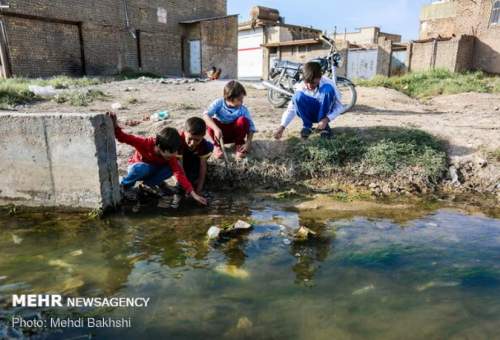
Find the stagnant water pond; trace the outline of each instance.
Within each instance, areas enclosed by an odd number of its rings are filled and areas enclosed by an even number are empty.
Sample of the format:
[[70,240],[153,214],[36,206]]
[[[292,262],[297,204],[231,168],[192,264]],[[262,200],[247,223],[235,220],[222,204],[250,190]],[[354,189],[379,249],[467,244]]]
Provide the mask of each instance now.
[[[256,203],[230,202],[215,209],[112,215],[100,220],[73,214],[37,213],[1,214],[0,219],[0,338],[29,336],[52,339],[218,339],[222,338],[289,339],[490,339],[500,338],[500,219],[479,213],[471,214],[459,209],[441,207],[433,210],[405,209],[380,209],[359,211],[287,210],[277,203]],[[150,300],[148,308],[43,308],[11,307],[11,294],[53,294],[76,297],[146,297]],[[11,326],[11,319],[17,316],[29,320],[47,320],[51,318],[125,318],[131,321],[130,328],[57,328],[31,329]],[[253,230],[213,242],[207,241],[206,232],[211,225],[231,223],[239,219],[254,223]],[[317,232],[317,236],[303,242],[294,240],[293,232],[302,223]]]

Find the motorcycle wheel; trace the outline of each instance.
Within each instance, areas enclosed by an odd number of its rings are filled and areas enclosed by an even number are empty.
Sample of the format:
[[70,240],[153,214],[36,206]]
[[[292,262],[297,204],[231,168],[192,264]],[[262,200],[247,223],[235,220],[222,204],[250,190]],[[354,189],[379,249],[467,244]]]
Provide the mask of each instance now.
[[[267,98],[271,105],[275,108],[282,108],[288,103],[289,99],[285,96],[281,94],[278,92],[271,90],[273,89],[268,89]],[[279,86],[284,87],[279,84],[279,75],[277,76],[271,80],[273,84]]]
[[338,76],[337,79],[337,87],[340,92],[342,97],[341,101],[344,106],[344,111],[341,113],[343,114],[351,110],[355,105],[357,101],[357,92],[355,86],[349,79]]

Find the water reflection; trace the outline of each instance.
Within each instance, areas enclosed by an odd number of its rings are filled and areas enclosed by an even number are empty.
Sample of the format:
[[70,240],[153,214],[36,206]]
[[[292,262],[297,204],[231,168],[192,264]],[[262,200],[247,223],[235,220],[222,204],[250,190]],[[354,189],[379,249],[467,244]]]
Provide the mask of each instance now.
[[[103,220],[91,220],[81,215],[36,214],[0,217],[0,336],[6,328],[1,326],[4,315],[15,312],[33,314],[32,310],[12,310],[7,303],[12,293],[61,293],[74,296],[151,296],[152,305],[147,311],[126,309],[96,310],[91,312],[108,316],[131,316],[134,320],[134,328],[125,332],[110,329],[97,332],[100,337],[199,338],[243,337],[270,338],[418,338],[430,333],[437,338],[449,337],[495,338],[500,321],[500,220],[441,209],[403,222],[392,216],[371,213],[361,218],[354,213],[333,218],[318,211],[314,214],[268,208],[246,209],[236,204],[213,210],[209,216],[205,211],[181,212],[169,216],[156,214],[116,215]],[[214,242],[207,242],[206,233],[209,226],[232,223],[239,219],[252,220],[255,226],[251,231],[233,235]],[[305,240],[294,239],[294,233],[302,224],[316,232],[316,236]],[[85,335],[88,330],[66,330],[51,336],[57,338]],[[393,324],[395,317],[402,323]]]

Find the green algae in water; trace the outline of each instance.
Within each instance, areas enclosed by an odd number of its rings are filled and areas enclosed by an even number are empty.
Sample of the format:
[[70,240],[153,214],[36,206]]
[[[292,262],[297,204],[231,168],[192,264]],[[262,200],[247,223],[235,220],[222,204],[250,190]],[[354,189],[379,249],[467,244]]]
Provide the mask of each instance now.
[[[304,219],[298,212],[270,209],[229,207],[230,214],[207,216],[200,212],[170,216],[143,214],[135,216],[115,216],[94,220],[81,215],[54,215],[48,214],[3,216],[0,220],[0,331],[7,329],[1,315],[33,314],[32,309],[14,310],[7,305],[8,295],[15,293],[62,293],[69,296],[105,296],[150,297],[152,302],[146,309],[37,310],[43,319],[51,315],[67,316],[130,317],[133,323],[132,329],[80,329],[46,330],[50,338],[63,339],[93,334],[99,338],[165,338],[188,339],[226,338],[326,339],[363,338],[378,339],[465,338],[495,338],[500,322],[500,221],[490,218],[466,215],[457,211],[439,210],[402,224],[382,214],[368,218],[352,215],[335,220],[316,222],[309,212]],[[223,225],[240,219],[255,223],[252,231],[221,242],[207,242],[205,233],[212,224]],[[287,233],[302,224],[311,227],[318,235],[313,239],[297,243]]]

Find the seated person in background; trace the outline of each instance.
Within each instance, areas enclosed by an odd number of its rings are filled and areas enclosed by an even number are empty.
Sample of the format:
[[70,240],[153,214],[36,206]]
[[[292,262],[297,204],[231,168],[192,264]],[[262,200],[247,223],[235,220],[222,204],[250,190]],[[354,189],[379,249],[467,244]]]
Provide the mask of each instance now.
[[160,186],[167,179],[173,175],[186,192],[194,199],[205,206],[207,203],[206,199],[195,192],[190,182],[186,177],[184,172],[177,158],[177,154],[181,143],[181,139],[177,130],[169,127],[165,128],[155,137],[147,137],[137,136],[125,133],[118,125],[116,113],[107,113],[112,120],[115,131],[116,138],[119,142],[128,144],[136,149],[135,153],[129,160],[128,173],[120,182],[123,195],[128,199],[134,200],[138,198],[134,189],[136,182],[141,181],[146,185],[151,187]]
[[244,97],[246,96],[246,90],[242,84],[234,80],[227,83],[224,89],[223,98],[215,100],[204,114],[204,118],[208,128],[208,133],[215,145],[214,154],[214,158],[221,158],[223,154],[221,147],[221,141],[228,144],[235,143],[236,147],[236,159],[245,158],[251,147],[253,135],[257,130],[248,110],[243,104]]
[[180,156],[182,160],[183,167],[188,179],[193,185],[196,192],[201,195],[202,194],[207,172],[207,160],[213,152],[213,144],[209,142],[204,138],[207,129],[205,121],[201,118],[197,117],[193,117],[186,120],[183,131],[180,132],[181,139]]
[[329,123],[339,116],[343,110],[343,106],[340,102],[340,95],[333,80],[322,75],[321,67],[319,63],[313,62],[309,62],[304,65],[303,74],[304,80],[298,86],[294,95],[282,117],[280,126],[273,136],[277,139],[281,139],[284,131],[296,116],[300,117],[302,121],[303,127],[301,131],[301,137],[307,139],[312,132],[313,124],[318,123],[317,128],[322,138],[330,138],[332,134]]

